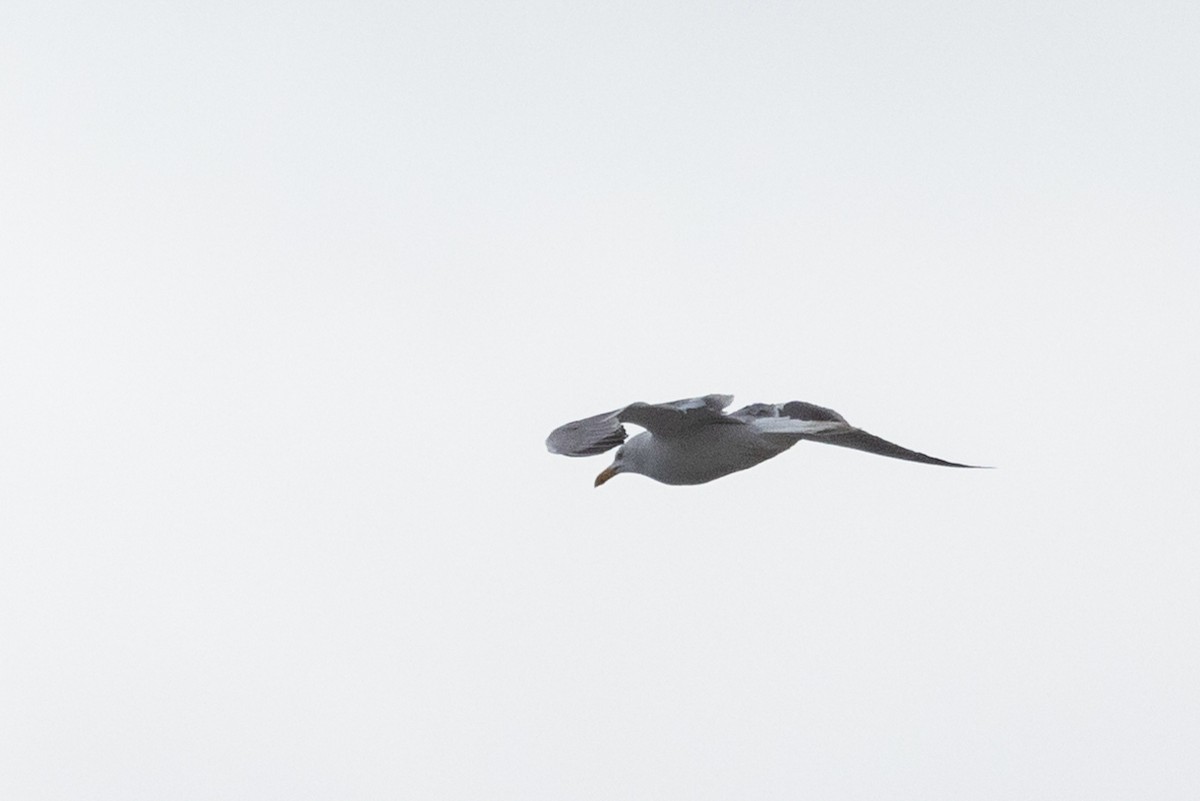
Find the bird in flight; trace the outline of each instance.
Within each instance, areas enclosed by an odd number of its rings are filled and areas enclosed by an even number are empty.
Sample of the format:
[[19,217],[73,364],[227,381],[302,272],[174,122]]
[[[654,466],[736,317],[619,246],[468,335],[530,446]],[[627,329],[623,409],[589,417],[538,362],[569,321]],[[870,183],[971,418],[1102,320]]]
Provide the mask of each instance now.
[[[804,439],[926,464],[964,468],[978,467],[946,461],[899,446],[852,426],[834,410],[799,401],[780,404],[754,403],[729,414],[723,410],[731,404],[733,395],[711,395],[655,404],[636,402],[619,409],[572,422],[556,428],[545,441],[549,452],[574,457],[597,455],[618,446],[614,461],[595,478],[596,488],[620,473],[638,473],[665,484],[682,485],[701,484],[756,465],[783,452]],[[625,423],[636,425],[646,430],[626,440]]]

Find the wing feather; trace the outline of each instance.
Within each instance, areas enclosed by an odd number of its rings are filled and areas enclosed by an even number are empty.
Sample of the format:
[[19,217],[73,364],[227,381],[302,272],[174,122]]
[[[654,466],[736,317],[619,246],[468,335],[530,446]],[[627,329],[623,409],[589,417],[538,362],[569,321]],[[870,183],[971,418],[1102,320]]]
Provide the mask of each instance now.
[[715,394],[657,404],[635,402],[623,408],[568,423],[555,429],[546,440],[547,449],[552,453],[576,457],[596,455],[623,444],[627,435],[623,423],[638,425],[659,436],[677,436],[701,425],[727,422],[740,424],[744,421],[725,416],[721,411],[732,402],[732,396]]
[[951,462],[908,449],[857,428],[850,427],[845,431],[804,437],[813,441],[853,449],[884,456],[926,464],[962,468],[974,468],[979,466]]
[[[905,448],[850,425],[843,416],[831,409],[802,401],[794,401],[764,408],[747,407],[745,411],[754,415],[765,415],[754,418],[753,425],[765,433],[792,434],[798,438],[857,450],[898,459],[933,465],[968,468],[977,466],[951,462]],[[768,409],[773,409],[778,416],[766,416]]]
[[546,440],[546,447],[552,453],[575,457],[597,455],[618,446],[623,443],[626,437],[626,432],[617,416],[622,410],[616,410],[565,424],[553,430]]
[[721,411],[732,402],[732,395],[713,395],[655,404],[650,404],[639,402],[631,404],[618,414],[621,421],[641,426],[657,436],[678,436],[701,425],[725,422],[739,422],[725,416]]

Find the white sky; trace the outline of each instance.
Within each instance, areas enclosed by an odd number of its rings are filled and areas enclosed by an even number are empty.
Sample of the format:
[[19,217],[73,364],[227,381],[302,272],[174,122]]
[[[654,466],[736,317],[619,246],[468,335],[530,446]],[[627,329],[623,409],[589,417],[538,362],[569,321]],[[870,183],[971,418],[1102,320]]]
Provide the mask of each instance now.
[[[10,2],[0,12],[0,797],[15,799],[1189,799],[1200,797],[1200,322],[1200,6],[1190,3],[293,3]],[[753,470],[692,489],[624,476],[595,491],[590,480],[610,459],[568,460],[545,453],[542,439],[557,424],[637,400],[658,401],[710,392],[737,393],[737,403],[801,399],[831,406],[874,433],[947,459],[996,464],[998,471],[945,471],[807,443]]]

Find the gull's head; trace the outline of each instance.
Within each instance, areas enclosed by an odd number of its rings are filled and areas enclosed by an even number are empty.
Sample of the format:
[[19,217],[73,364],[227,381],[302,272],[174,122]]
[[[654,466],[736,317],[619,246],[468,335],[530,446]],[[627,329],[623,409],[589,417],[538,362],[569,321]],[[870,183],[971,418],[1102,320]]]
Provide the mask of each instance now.
[[613,463],[602,471],[595,479],[594,486],[599,487],[608,481],[619,473],[623,472],[627,469],[625,465],[626,453],[627,446],[621,446],[616,452]]

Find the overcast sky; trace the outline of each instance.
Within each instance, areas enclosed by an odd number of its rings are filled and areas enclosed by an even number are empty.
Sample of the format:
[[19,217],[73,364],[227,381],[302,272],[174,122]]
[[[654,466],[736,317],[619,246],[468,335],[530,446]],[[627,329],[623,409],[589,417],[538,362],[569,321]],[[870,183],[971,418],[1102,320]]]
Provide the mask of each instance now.
[[[1194,799],[1200,795],[1200,54],[1200,6],[1165,2],[846,3],[14,2],[0,14],[0,797],[16,799],[912,799]],[[700,487],[668,487],[632,474],[592,489],[609,456],[583,460],[548,455],[542,441],[555,425],[640,400],[660,400],[732,392],[739,403],[801,399],[832,407],[871,432],[941,458],[999,466],[991,472],[941,469],[806,443],[763,465]]]

